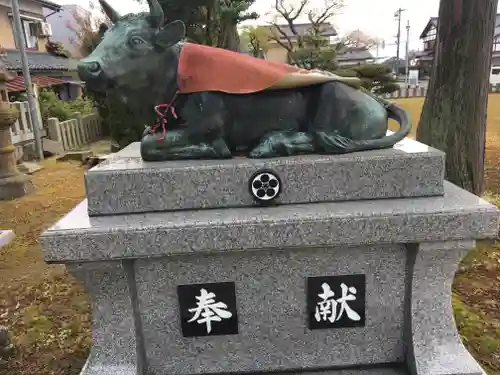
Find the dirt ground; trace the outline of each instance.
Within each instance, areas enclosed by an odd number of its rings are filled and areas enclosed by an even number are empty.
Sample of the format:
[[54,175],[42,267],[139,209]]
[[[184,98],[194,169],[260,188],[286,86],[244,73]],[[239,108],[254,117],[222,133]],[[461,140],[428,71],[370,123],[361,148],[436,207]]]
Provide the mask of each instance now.
[[[463,261],[455,277],[453,303],[456,323],[459,329],[463,341],[475,358],[479,360],[487,372],[491,375],[500,375],[500,244],[494,245],[487,243],[480,243],[475,251],[471,252]],[[485,170],[486,189],[488,192],[486,198],[500,207],[500,94],[490,94],[488,103],[486,147]],[[396,102],[408,111],[414,125],[412,132],[414,136],[423,103],[425,98],[398,99]]]
[[[489,100],[487,114],[487,123],[486,150],[485,169],[486,189],[491,192],[496,194],[500,194],[500,93],[489,94]],[[409,112],[413,126],[411,136],[415,135],[418,122],[424,101],[424,98],[411,98],[407,99],[399,99],[394,101]]]
[[[88,353],[90,341],[90,320],[88,300],[80,285],[69,276],[61,266],[49,266],[44,263],[38,238],[42,231],[57,221],[84,197],[83,168],[71,162],[57,163],[53,160],[47,160],[44,169],[32,176],[36,191],[30,195],[14,201],[0,202],[0,229],[13,229],[18,237],[9,245],[0,249],[0,324],[9,327],[15,349],[11,352],[0,354],[0,375],[78,375]],[[490,375],[500,375],[500,250],[491,244],[481,243],[462,263],[456,275],[453,301],[456,322],[464,342]],[[488,191],[500,193],[500,95],[491,95],[488,116],[487,155],[486,170]],[[405,99],[398,102],[411,113],[416,124],[423,99]],[[488,199],[500,203],[498,196],[493,195]]]
[[89,308],[87,298],[79,284],[69,277],[62,266],[48,266],[43,261],[43,256],[38,239],[42,231],[54,223],[84,198],[83,170],[78,163],[57,163],[53,160],[46,160],[44,169],[33,175],[33,182],[36,188],[35,192],[21,199],[0,203],[0,228],[14,229],[16,237],[12,243],[0,249],[0,325],[8,326],[15,346],[14,352],[0,356],[0,375],[69,375],[78,374],[88,353],[90,341]]

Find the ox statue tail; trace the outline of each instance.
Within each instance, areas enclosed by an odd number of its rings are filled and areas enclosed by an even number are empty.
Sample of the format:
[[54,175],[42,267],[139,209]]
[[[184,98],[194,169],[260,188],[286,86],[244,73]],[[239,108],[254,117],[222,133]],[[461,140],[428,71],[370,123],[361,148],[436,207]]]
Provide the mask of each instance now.
[[316,134],[319,142],[327,153],[334,153],[338,154],[372,150],[390,148],[405,138],[410,133],[411,125],[408,114],[401,108],[393,103],[377,98],[377,99],[384,106],[388,113],[388,118],[393,119],[399,123],[399,130],[382,138],[367,140],[354,140],[337,135],[333,135],[320,132]]

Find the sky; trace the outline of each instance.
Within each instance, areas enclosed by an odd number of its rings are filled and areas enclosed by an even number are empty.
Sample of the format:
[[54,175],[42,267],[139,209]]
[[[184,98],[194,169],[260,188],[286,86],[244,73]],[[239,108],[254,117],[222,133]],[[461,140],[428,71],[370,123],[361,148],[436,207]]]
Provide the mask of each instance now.
[[[378,49],[378,57],[388,57],[396,55],[396,45],[397,23],[394,14],[398,8],[407,9],[402,13],[400,55],[405,56],[406,32],[406,26],[409,21],[410,27],[409,48],[414,50],[423,49],[419,37],[430,17],[438,16],[439,0],[344,0],[345,6],[341,14],[334,17],[331,21],[341,35],[357,29],[373,37],[384,39],[386,43],[386,49]],[[137,0],[107,0],[115,9],[122,14],[137,12],[143,9]],[[265,24],[273,17],[264,15],[272,10],[273,0],[257,0],[253,8],[262,17],[256,22],[252,20],[253,24]],[[61,4],[76,4],[88,8],[89,0],[55,0]],[[325,0],[310,0],[313,5],[319,7],[323,4]],[[292,3],[299,0],[288,0]]]
[[[342,13],[334,17],[331,21],[341,35],[357,29],[373,37],[384,39],[387,47],[378,51],[380,57],[396,56],[396,38],[398,25],[394,15],[398,8],[407,9],[402,13],[400,55],[405,55],[406,33],[406,24],[410,21],[410,49],[417,49],[422,48],[419,36],[430,18],[438,15],[439,5],[439,0],[344,0],[345,7],[342,9]],[[273,0],[256,0],[255,10],[260,14],[271,11]],[[324,4],[324,0],[311,0],[317,8]]]

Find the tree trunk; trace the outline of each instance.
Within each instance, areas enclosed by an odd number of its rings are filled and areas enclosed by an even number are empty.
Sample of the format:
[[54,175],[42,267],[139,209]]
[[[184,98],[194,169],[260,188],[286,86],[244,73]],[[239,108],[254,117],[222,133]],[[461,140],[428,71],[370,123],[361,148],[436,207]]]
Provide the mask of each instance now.
[[232,23],[221,21],[220,32],[218,40],[218,47],[236,52],[240,52],[240,41],[237,29],[237,25]]
[[207,17],[205,32],[206,32],[205,39],[206,37],[205,44],[209,46],[210,46],[214,45],[212,36],[213,20],[213,11],[212,13],[213,8],[212,4],[208,4],[206,8],[206,19]]
[[489,86],[489,77],[496,15],[498,0],[441,0],[440,4],[438,29],[433,67],[428,90],[417,131],[417,140],[428,145],[446,152],[446,179],[455,184],[477,195],[482,194],[484,189],[484,159],[486,116]]

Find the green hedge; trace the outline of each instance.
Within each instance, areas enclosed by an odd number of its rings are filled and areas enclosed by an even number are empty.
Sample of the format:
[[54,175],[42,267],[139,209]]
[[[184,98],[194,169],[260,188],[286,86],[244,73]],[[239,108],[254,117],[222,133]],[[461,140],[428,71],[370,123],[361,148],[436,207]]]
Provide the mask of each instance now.
[[345,77],[359,77],[362,82],[362,87],[376,94],[392,93],[400,88],[393,75],[391,68],[383,64],[365,64],[361,65],[352,66],[338,69],[335,73]]
[[79,98],[73,101],[68,101],[60,100],[53,91],[47,90],[40,91],[39,98],[40,110],[44,121],[51,117],[59,118],[59,121],[64,121],[73,118],[74,112],[81,112],[83,115],[92,113],[93,109],[93,101],[87,98]]

